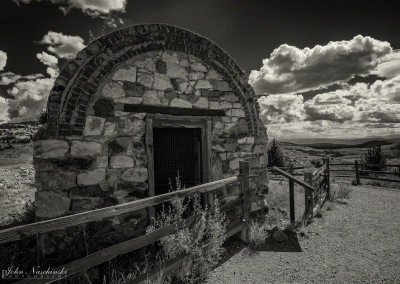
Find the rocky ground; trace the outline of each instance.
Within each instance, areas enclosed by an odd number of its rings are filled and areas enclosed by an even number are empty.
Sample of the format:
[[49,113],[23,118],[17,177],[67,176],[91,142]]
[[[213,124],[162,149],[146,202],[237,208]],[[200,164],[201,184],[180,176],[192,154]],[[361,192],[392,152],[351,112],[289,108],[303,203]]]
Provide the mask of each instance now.
[[17,167],[0,167],[0,198],[1,202],[0,219],[0,223],[7,222],[11,214],[21,212],[26,202],[34,200],[35,187],[34,186],[34,171],[32,166],[26,167]]
[[351,197],[347,204],[336,204],[334,210],[324,212],[323,218],[319,218],[307,227],[309,238],[298,237],[298,249],[288,250],[283,248],[267,246],[257,251],[253,251],[248,248],[244,248],[213,271],[207,283],[400,283],[400,213],[399,209],[400,197],[400,190],[363,186],[365,187],[354,187]]

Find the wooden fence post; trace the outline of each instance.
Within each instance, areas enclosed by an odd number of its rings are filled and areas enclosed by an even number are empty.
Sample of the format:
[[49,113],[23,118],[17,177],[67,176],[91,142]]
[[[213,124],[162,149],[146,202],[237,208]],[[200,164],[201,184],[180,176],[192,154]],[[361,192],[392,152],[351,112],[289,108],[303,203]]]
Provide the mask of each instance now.
[[327,195],[327,199],[330,199],[330,160],[328,155],[325,159],[326,171],[326,185]]
[[[314,207],[314,201],[313,192],[312,194],[309,190],[305,189],[305,210],[306,214],[309,214],[311,210],[311,217],[312,215],[312,211]],[[313,187],[313,173],[311,172],[306,172],[308,171],[304,172],[304,181],[312,187]]]
[[[294,181],[290,179],[289,180],[289,184],[290,210],[290,220],[292,224],[295,222],[295,210],[294,193]],[[292,176],[294,173],[294,168],[293,164],[290,164],[290,169],[289,171]]]
[[248,243],[248,228],[250,220],[250,203],[249,182],[249,162],[244,161],[240,161],[239,165],[240,171],[240,192],[242,193],[243,201],[243,216],[245,224],[245,228],[241,231],[241,238],[244,242]]
[[358,160],[355,160],[355,169],[356,181],[356,185],[359,185],[360,183],[360,176],[359,165]]

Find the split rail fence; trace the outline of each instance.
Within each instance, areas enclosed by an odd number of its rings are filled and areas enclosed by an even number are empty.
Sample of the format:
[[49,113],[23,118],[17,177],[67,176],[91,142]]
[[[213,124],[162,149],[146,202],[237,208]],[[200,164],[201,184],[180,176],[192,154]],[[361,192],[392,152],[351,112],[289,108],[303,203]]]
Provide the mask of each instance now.
[[[238,177],[235,176],[204,184],[181,190],[126,203],[53,219],[6,229],[0,231],[0,244],[6,243],[14,241],[38,234],[64,229],[68,227],[79,225],[112,217],[120,214],[137,211],[146,208],[151,208],[162,203],[169,202],[176,198],[182,198],[197,194],[207,193],[212,199],[213,191],[232,183],[239,181],[240,185],[241,194],[240,198],[227,204],[221,205],[220,210],[224,212],[240,207],[242,210],[242,216],[231,222],[226,231],[226,237],[229,237],[237,233],[241,232],[241,238],[246,242],[248,241],[247,232],[250,215],[249,172],[249,162],[240,162],[240,173]],[[139,249],[156,242],[166,236],[173,234],[178,230],[195,222],[198,216],[192,216],[181,221],[181,222],[167,226],[146,234],[121,243],[116,244],[82,258],[61,266],[55,270],[63,269],[68,272],[62,277],[65,278],[83,272],[90,268],[111,260],[119,255]],[[184,259],[189,255],[180,255],[177,258],[167,261],[163,267],[149,272],[138,277],[127,283],[146,283],[146,281],[155,279],[162,273],[168,273],[176,270],[184,263]],[[55,279],[25,279],[17,283],[51,283],[60,280],[60,277]],[[213,210],[212,205],[209,210]]]
[[[355,185],[361,185],[361,179],[364,179],[380,181],[400,183],[400,179],[384,178],[372,175],[391,175],[400,176],[400,165],[387,165],[383,166],[378,164],[366,164],[361,163],[357,160],[355,160],[354,163],[331,163],[330,165],[336,167],[330,170],[332,172],[353,172],[355,175],[339,175],[341,174],[332,175],[332,177],[345,178],[355,178]],[[399,172],[393,171],[383,171],[365,170],[366,166],[367,167],[399,168]],[[336,168],[338,166],[343,167],[352,167],[351,169],[347,168]]]
[[[330,195],[330,169],[329,158],[324,158],[324,165],[313,172],[307,171],[303,173],[304,181],[296,178],[293,174],[295,168],[293,166],[289,167],[291,172],[286,172],[281,168],[273,167],[273,170],[289,180],[289,193],[290,215],[290,219],[291,223],[295,223],[296,218],[295,213],[294,183],[304,187],[304,195],[305,209],[301,220],[303,224],[307,224],[316,214],[319,208],[323,206],[324,203]],[[297,167],[303,169],[305,167]]]

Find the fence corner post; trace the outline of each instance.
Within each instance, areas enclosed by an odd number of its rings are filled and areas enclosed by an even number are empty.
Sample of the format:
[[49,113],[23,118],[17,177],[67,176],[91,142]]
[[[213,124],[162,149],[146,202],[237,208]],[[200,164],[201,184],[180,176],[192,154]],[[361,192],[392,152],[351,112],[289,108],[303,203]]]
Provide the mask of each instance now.
[[250,219],[250,205],[249,180],[249,162],[245,161],[240,161],[239,165],[240,173],[240,191],[242,195],[243,199],[243,217],[245,225],[245,227],[241,232],[241,238],[244,242],[248,243],[249,242],[248,235],[248,231]]
[[[295,222],[295,211],[294,192],[294,181],[291,179],[289,179],[289,195],[290,213],[290,220],[293,225]],[[292,163],[291,162],[289,171],[292,176],[294,173],[294,167]]]
[[328,201],[330,198],[330,161],[329,156],[327,156],[325,157],[326,173],[326,185],[327,195]]
[[356,185],[359,185],[360,183],[360,177],[359,164],[358,160],[355,160],[355,169],[356,181]]
[[[314,207],[314,203],[313,192],[309,192],[311,191],[307,189],[305,189],[305,212],[306,216],[311,212],[311,219],[312,217],[312,211]],[[313,186],[313,173],[309,171],[305,171],[304,174],[304,182],[305,182],[311,186]]]

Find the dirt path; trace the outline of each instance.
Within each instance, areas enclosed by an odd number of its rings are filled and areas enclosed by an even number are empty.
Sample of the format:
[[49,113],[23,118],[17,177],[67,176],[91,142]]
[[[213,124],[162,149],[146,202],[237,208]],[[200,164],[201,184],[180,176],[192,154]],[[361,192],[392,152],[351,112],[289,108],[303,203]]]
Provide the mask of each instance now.
[[310,234],[309,239],[298,237],[302,252],[250,251],[249,247],[242,250],[220,266],[213,272],[207,283],[322,283],[400,283],[400,190],[386,189],[374,187],[354,187],[348,205],[343,205],[336,204],[334,210],[325,212],[323,218],[318,219],[307,227]]

